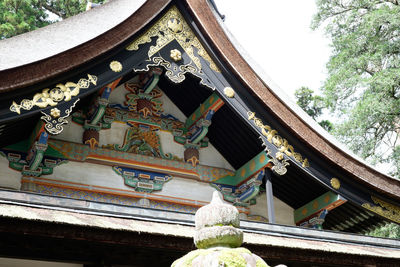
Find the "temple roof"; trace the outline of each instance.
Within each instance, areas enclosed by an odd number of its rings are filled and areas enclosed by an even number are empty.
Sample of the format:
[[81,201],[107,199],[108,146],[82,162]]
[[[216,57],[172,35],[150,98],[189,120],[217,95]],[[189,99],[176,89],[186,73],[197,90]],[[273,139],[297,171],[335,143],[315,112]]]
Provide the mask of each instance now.
[[[376,195],[396,205],[400,202],[400,181],[381,173],[352,154],[331,136],[320,128],[317,124],[295,105],[280,90],[248,57],[228,32],[208,1],[200,0],[172,1],[168,0],[150,1],[140,1],[114,0],[102,6],[66,20],[26,34],[0,41],[2,49],[1,53],[5,53],[0,62],[0,92],[2,113],[0,124],[5,124],[3,134],[13,136],[14,127],[7,133],[8,125],[21,123],[23,119],[27,120],[31,116],[37,116],[39,109],[33,110],[20,116],[7,114],[12,99],[32,94],[51,84],[73,77],[89,69],[91,64],[95,65],[115,55],[137,36],[143,33],[148,25],[172,3],[176,4],[185,12],[184,16],[191,18],[190,24],[212,58],[222,70],[222,75],[240,95],[242,99],[246,99],[271,125],[276,127],[283,136],[289,140],[295,140],[295,147],[312,160],[310,169],[297,164],[292,158],[287,157],[294,167],[291,182],[301,175],[310,176],[316,183],[332,190],[331,179],[337,176],[345,182],[337,192],[354,197],[353,188],[366,188],[365,195]],[[249,136],[250,141],[242,139],[242,149],[257,145],[257,133],[238,127],[235,138],[240,140],[240,136]],[[221,127],[229,127],[227,120],[245,120],[242,115],[229,115],[232,110],[220,111],[225,116],[220,119]],[[195,103],[188,100],[190,96],[175,95],[171,91],[169,97],[176,100],[184,108],[185,103],[191,106]],[[230,145],[227,140],[215,139],[222,153],[228,157]],[[214,137],[223,136],[228,130],[214,129]],[[237,164],[248,160],[239,154]],[[207,98],[206,94],[197,91],[198,98]],[[292,193],[281,193],[289,199]],[[35,52],[35,45],[41,48],[39,52]],[[120,14],[110,18],[110,14]],[[49,42],[46,36],[52,36]],[[187,83],[199,83],[194,80]],[[253,123],[248,119],[247,124]]]
[[[18,67],[50,58],[71,49],[90,41],[112,29],[120,24],[135,12],[145,1],[141,0],[129,1],[110,1],[106,3],[100,8],[93,9],[39,29],[7,39],[2,40],[2,48],[0,52],[0,71]],[[110,10],[118,16],[110,16]]]

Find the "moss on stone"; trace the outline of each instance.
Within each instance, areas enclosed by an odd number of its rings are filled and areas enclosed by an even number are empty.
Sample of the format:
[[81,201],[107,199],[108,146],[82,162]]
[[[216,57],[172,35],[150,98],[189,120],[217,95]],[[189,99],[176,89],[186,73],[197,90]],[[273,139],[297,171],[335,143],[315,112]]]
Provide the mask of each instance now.
[[220,262],[220,263],[224,263],[224,266],[229,267],[246,267],[247,265],[246,259],[242,256],[242,253],[250,254],[251,255],[250,251],[244,248],[236,248],[234,249],[228,249],[221,251],[221,253],[218,258]]
[[[194,260],[198,257],[202,256],[206,256],[210,254],[215,252],[219,252],[218,259],[220,263],[227,267],[246,267],[247,263],[245,259],[241,254],[246,254],[253,255],[248,249],[244,248],[213,248],[211,249],[198,249],[194,251],[190,252],[181,258],[175,261],[171,266],[174,267],[191,267]],[[257,267],[266,267],[265,262],[264,265],[257,265]],[[262,260],[260,264],[264,264]]]

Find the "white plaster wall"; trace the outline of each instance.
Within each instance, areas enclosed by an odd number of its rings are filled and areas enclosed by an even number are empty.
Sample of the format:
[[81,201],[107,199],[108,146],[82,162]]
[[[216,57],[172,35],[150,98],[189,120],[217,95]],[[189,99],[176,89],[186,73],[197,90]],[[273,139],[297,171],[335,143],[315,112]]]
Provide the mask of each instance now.
[[195,200],[199,201],[210,202],[212,198],[212,196],[214,189],[207,183],[201,182],[194,180],[176,177],[174,177],[169,181],[165,183],[162,190],[153,193],[167,196],[171,196],[175,197]]
[[208,147],[200,149],[200,155],[199,153],[200,158],[200,162],[202,165],[206,165],[216,167],[223,168],[231,170],[235,170],[234,169],[229,163],[217,150],[210,142],[208,146]]
[[[55,168],[53,174],[49,175],[44,175],[42,177],[54,179],[60,181],[66,181],[90,185],[102,186],[117,189],[132,189],[125,185],[122,177],[114,172],[111,166],[106,166],[92,163],[74,162],[69,162]],[[152,192],[159,195],[175,197],[208,202],[211,200],[214,189],[207,183],[201,182],[195,180],[178,177],[173,177],[171,180],[165,183],[161,191],[156,191]]]
[[71,117],[69,117],[68,119],[67,117],[68,124],[64,124],[63,126],[63,130],[60,134],[56,135],[51,135],[51,138],[76,143],[82,143],[82,139],[84,130],[82,126],[76,123],[72,122]]
[[125,123],[117,122],[113,122],[110,129],[105,129],[100,131],[99,136],[99,141],[100,147],[104,145],[111,144],[117,144],[121,145],[123,144],[126,132],[129,128],[129,126]]
[[108,166],[90,163],[69,161],[69,162],[61,165],[54,168],[53,174],[47,175],[43,175],[43,177],[48,178],[54,179],[62,181],[67,181],[91,185],[103,186],[108,187],[115,188],[126,189],[122,177],[118,175],[113,171],[111,166]]
[[176,156],[182,159],[183,159],[184,155],[184,150],[185,150],[184,146],[174,141],[173,136],[170,132],[164,131],[158,131],[158,136],[159,134],[162,149],[164,153],[171,153]]
[[[278,198],[274,197],[274,203],[275,215],[276,223],[278,224],[291,225],[295,225],[294,222],[294,209],[289,206],[280,200]],[[258,195],[256,199],[257,203],[258,204],[250,206],[250,215],[257,215],[262,216],[266,218],[268,218],[268,213],[267,202],[265,193]]]
[[[129,91],[125,89],[125,85],[123,84],[121,84],[112,91],[109,98],[109,103],[112,104],[119,104],[123,105],[126,100],[125,96]],[[128,81],[129,82],[137,82],[138,80],[138,76],[135,76],[135,77]]]
[[186,117],[180,109],[163,93],[162,97],[160,98],[163,103],[163,107],[164,111],[163,114],[168,115],[168,114],[172,115],[182,122],[184,122],[186,121]]
[[0,155],[0,187],[13,189],[20,190],[21,186],[21,173],[17,171],[10,168],[9,167],[9,161],[4,157]]

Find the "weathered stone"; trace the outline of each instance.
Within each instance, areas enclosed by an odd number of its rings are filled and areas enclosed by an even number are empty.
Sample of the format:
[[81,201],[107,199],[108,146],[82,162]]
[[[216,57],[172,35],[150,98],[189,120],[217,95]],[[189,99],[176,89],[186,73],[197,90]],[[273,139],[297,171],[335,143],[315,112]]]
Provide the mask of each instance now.
[[218,192],[215,190],[211,203],[201,208],[196,212],[195,219],[196,231],[194,239],[195,244],[198,249],[189,253],[183,257],[175,261],[171,267],[218,267],[222,266],[227,267],[266,267],[268,266],[261,258],[244,248],[240,247],[243,241],[243,232],[238,228],[240,223],[238,210],[234,206],[223,203]]

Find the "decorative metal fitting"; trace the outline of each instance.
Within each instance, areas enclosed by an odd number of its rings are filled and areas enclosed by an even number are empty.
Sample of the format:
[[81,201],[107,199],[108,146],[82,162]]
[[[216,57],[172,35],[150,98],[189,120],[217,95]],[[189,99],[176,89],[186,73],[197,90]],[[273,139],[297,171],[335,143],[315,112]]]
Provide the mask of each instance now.
[[109,66],[110,66],[111,70],[115,72],[121,72],[123,68],[122,65],[119,61],[112,61]]
[[50,113],[53,118],[57,118],[60,117],[60,110],[58,108],[55,108],[51,109]]
[[176,62],[181,60],[182,58],[181,52],[179,50],[175,49],[174,49],[170,51],[170,55],[171,59],[172,59]]
[[340,179],[334,178],[333,177],[330,181],[331,186],[335,189],[338,190],[340,188],[341,184],[339,180]]
[[224,93],[227,97],[232,98],[235,96],[235,91],[230,87],[225,87],[224,89]]

